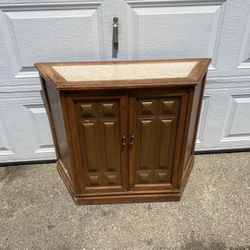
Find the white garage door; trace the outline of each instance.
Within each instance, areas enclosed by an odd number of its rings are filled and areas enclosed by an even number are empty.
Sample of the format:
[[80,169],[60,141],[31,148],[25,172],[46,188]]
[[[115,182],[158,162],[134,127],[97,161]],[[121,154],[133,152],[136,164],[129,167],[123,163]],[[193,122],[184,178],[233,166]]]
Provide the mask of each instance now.
[[119,18],[119,42],[118,59],[123,60],[181,58],[200,57],[212,57],[213,60],[209,70],[196,146],[196,151],[250,148],[250,0],[244,0],[145,0],[129,1],[123,0],[83,1],[42,1],[4,1],[0,1],[0,162],[32,161],[54,159],[55,155],[46,113],[40,94],[40,86],[38,75],[33,66],[34,62],[49,61],[77,61],[100,60],[117,60],[112,58],[112,24],[114,15]]

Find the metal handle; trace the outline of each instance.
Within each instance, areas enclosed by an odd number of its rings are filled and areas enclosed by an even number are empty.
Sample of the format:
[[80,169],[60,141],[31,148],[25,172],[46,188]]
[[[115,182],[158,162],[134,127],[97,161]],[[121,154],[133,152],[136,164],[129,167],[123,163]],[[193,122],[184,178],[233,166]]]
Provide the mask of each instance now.
[[129,144],[132,145],[135,143],[135,135],[133,133],[132,136],[130,138]]
[[118,50],[118,46],[119,48],[118,43],[119,45],[118,36],[118,17],[114,17],[113,20],[113,59],[114,57],[117,58]]
[[122,137],[121,143],[122,141],[122,146],[125,147],[126,145],[126,136],[125,133]]

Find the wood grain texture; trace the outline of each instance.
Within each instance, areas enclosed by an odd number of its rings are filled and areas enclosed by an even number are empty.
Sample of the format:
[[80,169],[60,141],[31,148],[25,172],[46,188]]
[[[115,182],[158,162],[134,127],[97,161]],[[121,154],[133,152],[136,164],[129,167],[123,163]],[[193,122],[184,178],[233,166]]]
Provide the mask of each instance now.
[[127,189],[127,185],[126,150],[122,147],[121,142],[122,135],[126,133],[126,120],[124,120],[124,115],[125,109],[120,107],[126,106],[127,98],[124,96],[108,96],[92,97],[90,100],[88,96],[76,96],[68,96],[67,101],[69,110],[69,114],[72,142],[74,144],[75,152],[75,156],[78,165],[77,170],[79,187],[82,193],[98,193],[113,192],[121,192]]
[[[205,60],[197,64],[189,75],[193,79],[199,79],[191,84],[186,82],[178,84],[171,83],[166,80],[161,87],[147,79],[139,85],[130,86],[129,80],[120,83],[119,88],[111,87],[103,88],[107,83],[100,89],[94,84],[87,88],[90,83],[80,82],[71,82],[71,86],[67,89],[58,87],[58,80],[64,86],[65,82],[51,67],[46,78],[41,71],[41,81],[49,115],[50,122],[58,157],[58,170],[77,204],[92,204],[130,202],[173,201],[179,200],[183,191],[193,164],[194,145],[198,124],[199,116],[207,69],[209,60]],[[47,65],[41,63],[38,68],[48,70]],[[88,63],[98,68],[101,63]],[[51,83],[51,77],[55,79]],[[126,64],[128,62],[118,62]]]
[[49,84],[51,83],[42,79],[43,92],[46,100],[47,100],[46,109],[49,116],[50,124],[52,131],[54,142],[56,148],[57,158],[61,160],[64,164],[65,168],[70,179],[73,177],[73,171],[71,164],[71,159],[70,150],[66,133],[65,126],[65,121],[63,117],[63,113],[61,103],[61,98],[58,91],[53,84]]
[[130,115],[136,118],[131,125],[130,137],[133,133],[135,136],[135,143],[131,147],[131,162],[130,175],[134,177],[129,186],[134,190],[143,190],[148,187],[152,188],[155,184],[155,189],[163,188],[163,189],[172,185],[172,172],[175,147],[176,132],[180,101],[180,94],[176,93],[176,96],[171,96],[169,97],[161,91],[159,96],[147,93],[148,97],[142,96],[134,92],[135,97],[131,97],[137,99],[131,102],[136,104],[130,108],[134,113]]
[[93,102],[93,99],[92,102],[77,103],[78,131],[79,131],[82,156],[84,159],[85,170],[86,176],[85,175],[86,186],[106,186],[110,185],[112,186],[121,184],[120,165],[120,136],[119,111],[120,109],[118,101],[99,101]]
[[[200,114],[202,102],[202,99],[204,92],[206,78],[206,74],[203,78],[195,88],[195,90],[192,102],[192,108],[190,116],[190,120],[188,123],[187,141],[186,142],[185,150],[184,167],[188,166],[188,162],[190,158],[194,153],[195,144],[199,121]],[[184,168],[183,173],[184,175],[185,170]]]

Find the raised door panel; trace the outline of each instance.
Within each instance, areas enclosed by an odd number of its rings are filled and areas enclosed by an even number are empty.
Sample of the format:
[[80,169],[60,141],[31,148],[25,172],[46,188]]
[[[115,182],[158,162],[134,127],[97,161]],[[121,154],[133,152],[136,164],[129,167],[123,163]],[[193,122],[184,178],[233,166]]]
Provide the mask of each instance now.
[[170,183],[171,172],[171,168],[173,156],[173,147],[170,146],[174,144],[174,134],[176,127],[176,118],[161,118],[155,117],[153,118],[142,118],[137,120],[137,135],[138,139],[137,150],[136,156],[137,156],[136,184],[149,184],[166,183]]
[[129,158],[130,164],[130,189],[136,191],[140,191],[152,189],[164,190],[167,188],[173,188],[176,184],[178,174],[175,165],[178,160],[178,153],[176,149],[177,143],[177,130],[180,136],[184,129],[181,126],[179,117],[186,107],[182,105],[186,99],[186,94],[169,94],[169,96],[165,94],[148,98],[143,96],[130,97],[130,119],[129,124],[130,136],[134,136],[134,140],[130,144]]
[[118,113],[119,109],[119,104],[117,101],[113,102],[106,102],[108,103],[100,102],[79,103],[77,106],[78,110],[78,126],[80,138],[81,150],[84,159],[85,171],[85,182],[87,187],[100,186],[106,186],[121,185],[121,177],[119,169],[120,167],[120,154],[119,117]]
[[[80,159],[80,170],[79,174],[81,189],[84,193],[99,193],[123,191],[127,191],[127,157],[126,146],[122,146],[122,138],[127,132],[126,110],[124,109],[124,105],[126,106],[127,100],[126,96],[118,98],[98,99],[84,99],[80,98],[74,101],[75,123],[76,127],[71,127],[77,131],[77,138],[73,138],[79,146]],[[75,155],[76,159],[79,156]]]

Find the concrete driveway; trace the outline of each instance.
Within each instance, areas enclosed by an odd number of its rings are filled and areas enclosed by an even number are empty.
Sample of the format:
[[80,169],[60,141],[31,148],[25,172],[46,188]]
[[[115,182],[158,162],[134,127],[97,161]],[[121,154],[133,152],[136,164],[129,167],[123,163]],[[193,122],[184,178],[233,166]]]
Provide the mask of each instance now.
[[235,153],[229,154],[200,155],[196,157],[195,165],[181,201],[169,203],[151,203],[83,206],[75,205],[55,168],[55,164],[24,165],[5,167],[0,167],[0,249],[9,250],[33,250],[40,249],[44,250],[99,249],[160,249],[199,250],[250,249],[250,153]]

